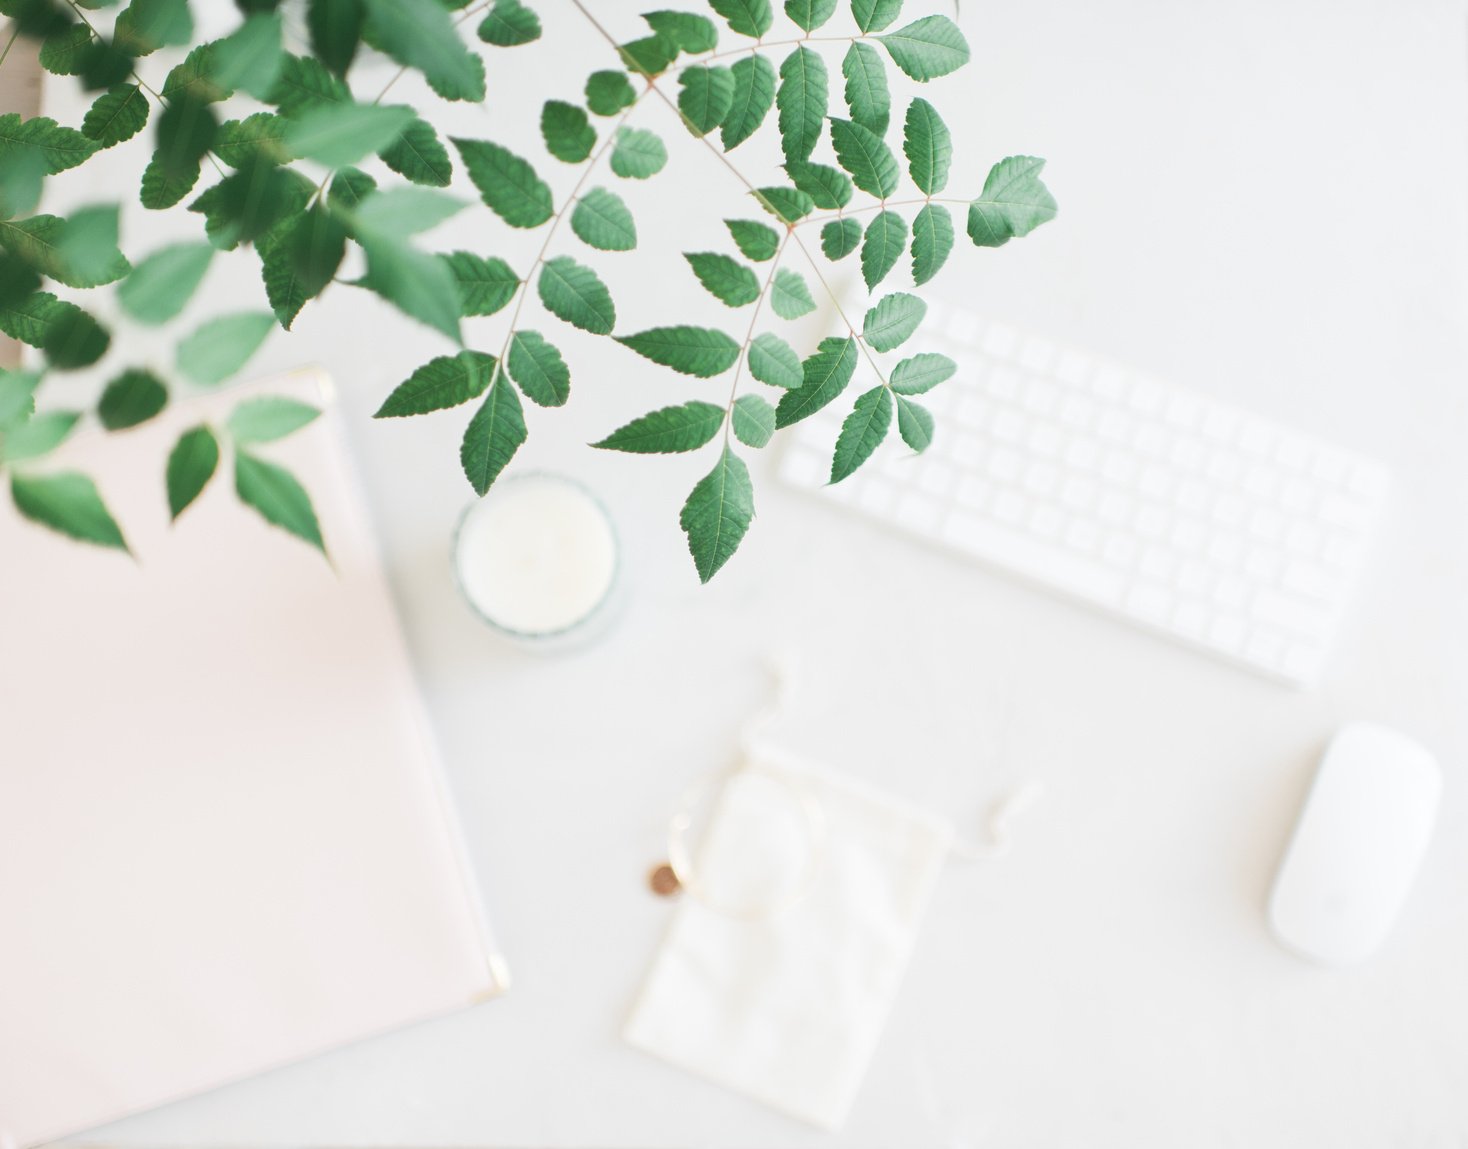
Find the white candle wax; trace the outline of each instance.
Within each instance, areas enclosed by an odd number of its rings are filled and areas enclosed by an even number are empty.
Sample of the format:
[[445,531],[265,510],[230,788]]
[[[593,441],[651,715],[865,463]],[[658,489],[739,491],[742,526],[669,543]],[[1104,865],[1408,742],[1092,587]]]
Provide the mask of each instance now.
[[617,543],[609,518],[600,503],[576,482],[550,474],[531,474],[500,482],[462,518],[455,545],[455,564],[460,587],[472,606],[491,624],[520,637],[534,638],[562,634],[588,619],[607,598],[617,575]]

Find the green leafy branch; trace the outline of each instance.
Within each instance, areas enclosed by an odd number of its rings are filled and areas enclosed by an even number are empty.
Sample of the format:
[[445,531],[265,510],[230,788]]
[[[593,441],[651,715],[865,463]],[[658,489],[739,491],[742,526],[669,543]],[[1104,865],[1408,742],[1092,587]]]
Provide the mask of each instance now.
[[[376,414],[390,419],[478,403],[464,432],[459,461],[476,492],[488,491],[529,434],[520,395],[543,408],[568,402],[572,370],[550,338],[521,324],[532,287],[545,314],[697,380],[734,372],[725,404],[694,400],[636,418],[595,445],[638,453],[693,452],[721,437],[717,462],[685,501],[680,517],[700,579],[708,580],[735,553],[755,514],[750,476],[734,445],[760,449],[774,434],[837,401],[864,362],[876,383],[856,399],[834,446],[831,481],[842,481],[873,454],[895,422],[905,444],[919,452],[933,439],[933,417],[913,399],[952,375],[952,362],[927,352],[882,365],[920,327],[926,308],[915,294],[898,291],[874,300],[858,327],[833,289],[807,234],[818,227],[820,256],[833,263],[856,255],[870,293],[908,256],[915,286],[932,281],[954,250],[953,206],[967,207],[967,234],[977,247],[996,247],[1054,217],[1055,204],[1039,178],[1043,161],[1017,155],[998,162],[973,200],[945,196],[952,137],[932,103],[912,98],[901,121],[905,172],[920,195],[898,197],[904,171],[887,140],[895,100],[884,60],[921,85],[963,67],[969,48],[953,21],[930,14],[897,27],[903,0],[848,0],[854,35],[823,34],[840,0],[784,0],[783,13],[800,35],[774,40],[771,0],[707,0],[714,16],[743,43],[720,49],[720,25],[702,13],[661,9],[643,15],[649,34],[619,43],[581,0],[574,5],[615,51],[617,66],[592,73],[580,101],[546,99],[539,120],[546,152],[581,171],[560,204],[531,161],[488,139],[449,139],[481,202],[510,229],[546,228],[539,252],[523,277],[495,255],[422,251],[416,238],[466,206],[444,192],[455,172],[448,146],[418,109],[383,102],[389,90],[411,70],[441,99],[480,103],[488,90],[485,58],[467,48],[458,30],[482,13],[476,38],[497,51],[540,39],[541,19],[519,0],[306,0],[310,53],[287,53],[272,0],[252,0],[228,37],[196,45],[187,0],[130,0],[107,39],[85,14],[110,0],[0,0],[19,33],[42,40],[42,64],[101,93],[77,131],[40,118],[0,117],[0,328],[40,349],[45,371],[0,378],[0,467],[45,456],[83,414],[36,410],[35,394],[46,373],[88,367],[108,352],[111,336],[86,310],[43,289],[48,279],[77,291],[115,284],[123,311],[139,323],[169,323],[181,313],[219,252],[254,251],[271,313],[216,317],[177,342],[176,370],[197,386],[216,386],[241,369],[275,323],[288,330],[301,310],[333,283],[373,292],[455,344],[394,387]],[[685,252],[690,273],[726,307],[753,309],[742,341],[717,328],[674,324],[620,333],[611,291],[594,268],[556,247],[565,223],[584,246],[605,254],[635,250],[639,234],[629,205],[610,188],[589,186],[595,171],[633,182],[657,176],[668,160],[667,145],[632,117],[652,93],[772,220],[726,219],[735,252]],[[140,197],[147,208],[167,211],[194,191],[205,158],[219,178],[185,208],[203,218],[205,241],[169,245],[132,264],[117,245],[116,206],[82,209],[67,219],[32,214],[43,180],[139,135],[150,117],[149,94],[160,109]],[[255,464],[236,432],[195,428],[175,446],[180,487],[167,491],[172,506],[226,439],[234,444],[237,494],[272,522],[321,547],[304,490]],[[25,492],[12,496],[50,526],[112,546],[94,490],[66,483],[68,499]],[[839,329],[803,358],[761,319],[794,320],[817,309],[805,277],[786,261],[792,239],[838,317]],[[784,159],[782,179],[750,179],[729,157],[774,115]],[[348,75],[362,44],[381,50],[400,66],[372,101],[355,98]],[[163,409],[169,388],[134,368],[119,374],[111,411]],[[135,63],[165,43],[190,49],[157,90],[144,83]],[[464,321],[510,308],[495,356],[466,344]],[[833,78],[820,49],[844,44],[839,75],[847,116],[830,113]],[[221,123],[213,108],[240,91],[267,109]],[[337,273],[352,245],[365,257],[366,274],[350,282]],[[777,403],[740,390],[746,376],[779,392]],[[377,163],[407,183],[393,187],[367,169]],[[320,165],[309,179],[296,163]]]

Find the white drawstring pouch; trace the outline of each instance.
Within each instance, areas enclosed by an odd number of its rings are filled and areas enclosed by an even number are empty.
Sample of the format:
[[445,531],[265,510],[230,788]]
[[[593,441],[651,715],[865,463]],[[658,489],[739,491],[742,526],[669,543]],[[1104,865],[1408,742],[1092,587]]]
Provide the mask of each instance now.
[[689,818],[675,824],[672,860],[686,891],[623,1034],[632,1046],[828,1131],[840,1128],[857,1093],[905,970],[936,880],[955,843],[949,822],[854,780],[769,749],[747,750],[745,763],[719,787],[695,851],[682,845]]

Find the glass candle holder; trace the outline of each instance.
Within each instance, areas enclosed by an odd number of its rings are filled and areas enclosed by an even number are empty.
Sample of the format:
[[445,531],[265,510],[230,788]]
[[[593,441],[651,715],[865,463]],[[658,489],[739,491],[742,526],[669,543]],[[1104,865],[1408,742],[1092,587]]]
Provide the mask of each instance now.
[[578,481],[557,474],[536,472],[499,480],[486,496],[469,506],[460,519],[453,541],[453,564],[457,586],[468,605],[486,624],[522,645],[547,651],[581,644],[602,632],[620,573],[619,545],[611,519],[604,505]]

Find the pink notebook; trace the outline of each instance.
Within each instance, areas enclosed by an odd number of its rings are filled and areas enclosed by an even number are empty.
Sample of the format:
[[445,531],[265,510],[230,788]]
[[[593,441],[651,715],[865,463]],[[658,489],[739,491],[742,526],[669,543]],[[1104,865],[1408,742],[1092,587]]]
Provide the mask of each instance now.
[[[201,500],[170,528],[163,487],[163,460],[180,431],[207,418],[219,424],[242,391],[178,408],[135,432],[81,435],[45,467],[79,467],[97,479],[137,558],[73,543],[22,521],[0,491],[0,1146],[37,1144],[392,1028],[482,1001],[505,988],[502,966],[488,937],[369,528],[331,413],[289,439],[259,449],[300,476],[314,499],[334,565],[237,504],[228,457]],[[320,373],[302,372],[257,389],[321,401],[328,388]]]

